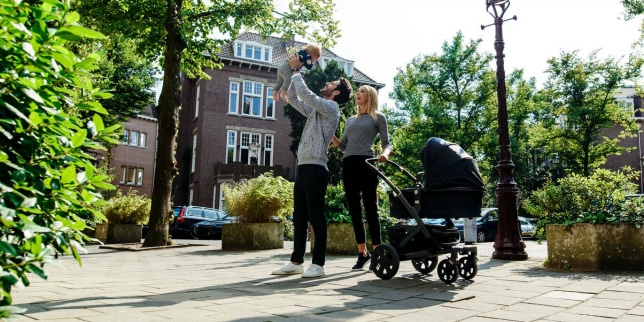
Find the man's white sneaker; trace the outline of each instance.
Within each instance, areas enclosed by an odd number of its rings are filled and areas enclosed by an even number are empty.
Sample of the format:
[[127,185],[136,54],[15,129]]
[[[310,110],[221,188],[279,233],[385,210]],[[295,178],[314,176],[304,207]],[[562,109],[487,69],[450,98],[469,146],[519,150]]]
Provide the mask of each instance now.
[[291,262],[289,262],[282,267],[273,271],[272,270],[272,275],[287,275],[302,274],[303,272],[303,264],[296,265]]
[[325,268],[316,264],[312,264],[302,275],[303,278],[307,278],[324,276],[325,274]]

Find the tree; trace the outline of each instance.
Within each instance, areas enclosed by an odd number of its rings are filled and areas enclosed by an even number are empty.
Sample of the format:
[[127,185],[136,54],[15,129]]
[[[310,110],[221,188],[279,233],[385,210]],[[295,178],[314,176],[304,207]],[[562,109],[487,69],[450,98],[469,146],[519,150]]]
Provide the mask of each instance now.
[[[136,40],[120,34],[114,34],[101,39],[88,39],[73,46],[72,50],[78,55],[99,51],[104,53],[103,59],[98,64],[99,68],[94,71],[94,85],[112,94],[111,98],[101,99],[100,101],[104,108],[109,112],[104,121],[107,125],[118,124],[127,121],[155,103],[155,95],[153,88],[157,81],[156,75],[158,72],[153,63],[146,60],[135,51]],[[89,28],[96,28],[91,23],[91,19],[85,19],[81,17],[80,23]]]
[[[88,238],[82,233],[87,221],[105,218],[95,208],[103,202],[99,189],[113,189],[107,175],[98,175],[93,163],[95,159],[85,151],[92,149],[104,149],[102,143],[117,143],[119,126],[105,127],[103,121],[106,111],[96,100],[111,97],[93,87],[91,70],[96,68],[100,55],[95,54],[79,57],[69,50],[70,44],[86,37],[97,39],[103,35],[78,25],[79,14],[71,11],[66,1],[51,1],[33,4],[23,1],[0,0],[0,79],[0,239],[0,264],[2,271],[0,278],[0,319],[18,310],[12,307],[11,288],[20,282],[28,287],[30,273],[47,279],[44,265],[60,254],[71,254],[80,265],[83,240]],[[88,114],[90,121],[82,120],[74,114],[78,111]]]
[[478,49],[481,40],[473,40],[466,44],[463,36],[459,31],[450,43],[444,41],[442,54],[434,54],[416,57],[403,69],[399,70],[394,79],[394,90],[391,95],[398,110],[405,113],[402,118],[394,115],[391,119],[392,125],[397,125],[397,129],[392,133],[393,143],[397,162],[410,169],[422,169],[419,153],[429,137],[439,137],[458,144],[469,153],[476,156],[479,152],[477,144],[493,130],[496,121],[495,94],[495,73],[488,67],[493,57],[489,54],[479,54]]
[[332,0],[293,0],[289,4],[290,13],[276,14],[271,0],[242,0],[238,1],[216,0],[205,1],[111,0],[83,0],[79,5],[79,10],[91,17],[99,30],[109,35],[117,31],[138,40],[137,51],[152,61],[159,61],[163,69],[163,83],[158,105],[158,142],[149,230],[143,246],[148,247],[165,245],[169,242],[167,226],[172,217],[171,198],[172,181],[177,173],[175,154],[178,125],[178,113],[181,103],[181,73],[191,78],[208,78],[202,68],[216,69],[220,67],[217,57],[217,50],[235,38],[242,28],[252,29],[265,36],[278,33],[288,37],[296,35],[313,40],[326,47],[331,47],[340,34],[337,28],[337,22],[332,19],[334,5]]
[[[331,82],[343,77],[348,78],[344,71],[340,68],[336,62],[332,60],[325,66],[324,70],[317,68],[307,71],[304,77],[306,85],[316,94],[324,87],[326,82]],[[284,115],[291,120],[291,131],[289,135],[294,139],[289,149],[296,155],[299,142],[306,121],[305,117],[291,106],[287,104],[284,108]],[[343,156],[342,151],[331,147],[328,152],[329,161],[328,166],[331,176],[331,184],[336,185],[341,182],[342,176],[342,168],[341,164]],[[340,123],[336,132],[336,137],[341,137],[346,119],[356,113],[355,101],[350,100],[346,104],[340,107],[341,116]],[[351,83],[355,93],[355,84]]]
[[[623,150],[619,145],[619,138],[609,138],[602,135],[602,130],[618,124],[627,130],[633,128],[634,124],[625,111],[618,106],[614,99],[613,94],[625,81],[639,77],[642,62],[637,59],[632,59],[622,67],[613,57],[602,61],[598,59],[596,51],[590,54],[587,60],[580,58],[577,51],[560,53],[560,57],[549,58],[547,71],[548,77],[544,91],[552,107],[550,119],[544,119],[539,126],[532,129],[531,140],[533,146],[541,146],[545,148],[545,153],[552,159],[559,158],[569,172],[589,176],[592,170],[605,162],[606,156],[616,154]],[[620,137],[627,135],[628,131],[622,131]]]

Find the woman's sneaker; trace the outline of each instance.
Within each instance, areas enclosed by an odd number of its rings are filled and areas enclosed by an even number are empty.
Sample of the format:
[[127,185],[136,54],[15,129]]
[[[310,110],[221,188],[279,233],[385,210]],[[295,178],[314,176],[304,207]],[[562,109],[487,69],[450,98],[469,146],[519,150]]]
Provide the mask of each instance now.
[[352,268],[352,270],[361,270],[363,269],[365,264],[370,261],[371,257],[369,253],[367,251],[367,256],[363,256],[363,255],[361,252],[358,256],[357,262],[356,263]]

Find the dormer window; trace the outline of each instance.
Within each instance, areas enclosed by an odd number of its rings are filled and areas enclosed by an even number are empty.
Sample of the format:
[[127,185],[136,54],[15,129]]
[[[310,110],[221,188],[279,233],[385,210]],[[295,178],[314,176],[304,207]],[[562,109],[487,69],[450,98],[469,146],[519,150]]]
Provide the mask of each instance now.
[[236,41],[234,47],[235,45],[235,57],[243,58],[266,62],[272,62],[272,47],[267,46],[254,42],[250,42]]
[[326,64],[331,60],[336,61],[336,62],[340,68],[344,70],[345,74],[348,76],[352,76],[353,74],[353,66],[354,62],[352,61],[346,60],[336,57],[330,58],[322,57],[319,62],[321,68],[325,68]]

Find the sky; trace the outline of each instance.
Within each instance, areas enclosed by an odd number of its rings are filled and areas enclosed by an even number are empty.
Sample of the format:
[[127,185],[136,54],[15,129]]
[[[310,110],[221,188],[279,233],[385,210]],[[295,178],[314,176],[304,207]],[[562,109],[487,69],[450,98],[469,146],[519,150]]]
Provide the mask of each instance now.
[[[442,54],[443,42],[451,42],[458,31],[462,32],[466,43],[473,39],[482,39],[479,50],[494,54],[495,28],[491,26],[481,30],[481,25],[493,24],[493,19],[486,10],[485,0],[336,0],[336,11],[334,17],[339,23],[341,35],[336,46],[331,48],[338,56],[355,61],[355,67],[379,83],[387,84],[379,93],[379,104],[393,106],[393,101],[388,98],[393,88],[393,79],[399,68],[403,68],[415,57],[421,55]],[[525,78],[535,77],[539,89],[547,79],[544,73],[549,58],[558,57],[562,50],[567,52],[578,50],[582,58],[587,58],[590,51],[599,49],[598,58],[612,57],[624,61],[632,50],[631,45],[640,35],[641,15],[630,21],[622,20],[624,10],[620,0],[512,0],[505,14],[506,19],[516,15],[518,20],[507,21],[503,24],[504,64],[506,75],[515,69],[523,69]],[[496,69],[496,61],[492,60],[492,68]],[[287,1],[276,0],[276,4]]]

